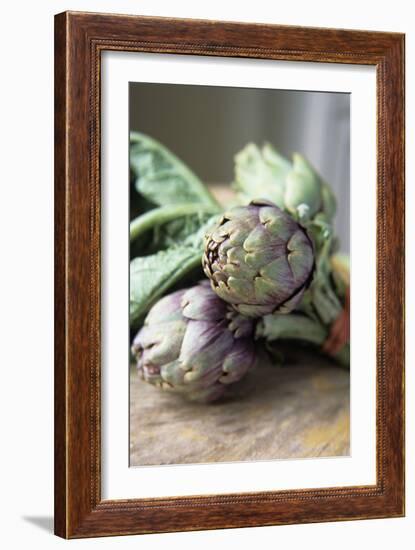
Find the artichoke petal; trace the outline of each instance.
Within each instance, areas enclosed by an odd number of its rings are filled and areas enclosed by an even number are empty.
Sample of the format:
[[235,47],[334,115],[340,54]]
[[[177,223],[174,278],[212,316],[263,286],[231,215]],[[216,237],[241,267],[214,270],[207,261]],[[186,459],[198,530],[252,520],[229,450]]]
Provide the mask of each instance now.
[[[258,285],[259,292],[263,293],[263,285],[267,284],[270,290],[271,295],[288,297],[295,287],[293,284],[293,274],[287,256],[280,256],[272,262],[264,266],[260,271],[261,276],[255,280],[255,284]],[[276,285],[276,281],[279,283]]]
[[180,308],[181,299],[185,291],[183,290],[179,290],[160,299],[150,310],[145,320],[145,324],[152,324],[160,322],[167,322],[171,320],[181,320],[181,306]]
[[171,387],[176,387],[183,384],[184,376],[186,372],[181,366],[180,361],[176,360],[169,363],[162,365],[161,370],[160,368],[160,373],[162,380],[166,381]]
[[297,228],[296,222],[286,214],[282,215],[282,211],[277,212],[275,207],[265,207],[261,209],[259,217],[261,223],[266,227],[267,231],[275,237],[276,235],[281,241],[286,242]]
[[253,300],[255,300],[254,286],[254,282],[252,279],[248,279],[232,276],[228,278],[227,284],[230,294],[237,297],[244,296],[246,301],[249,303]]
[[230,384],[240,380],[247,372],[250,369],[254,366],[255,360],[255,354],[253,346],[249,340],[241,340],[235,344],[231,352],[225,358],[222,369],[224,374],[219,379],[222,384]]
[[184,293],[181,300],[182,312],[185,318],[196,320],[210,320],[214,321],[223,319],[227,310],[226,305],[217,295],[212,292],[208,281],[205,281],[209,284],[207,285],[191,288]]
[[[158,364],[172,361],[177,355],[181,347],[182,342],[186,329],[186,325],[182,318],[181,320],[172,322],[152,325],[143,327],[134,340],[132,349],[134,354],[137,355],[144,349],[146,350],[146,360],[154,364]],[[164,337],[166,332],[170,335],[169,341]]]
[[291,213],[296,214],[299,206],[304,204],[308,207],[307,214],[311,217],[315,215],[319,210],[321,206],[321,181],[319,177],[312,167],[305,158],[298,154],[293,154],[293,170],[287,176],[287,184],[285,192],[285,203],[286,207]]
[[256,251],[261,252],[262,248],[270,245],[270,235],[265,226],[260,223],[258,223],[249,234],[243,243],[243,248],[246,252],[250,252],[252,253]]
[[[282,285],[282,279],[280,279],[280,286],[276,289],[274,280],[261,276],[255,277],[255,294],[258,299],[258,303],[264,303],[268,304],[268,308],[272,311],[275,307],[273,304],[279,304],[283,302],[287,296],[288,288],[290,288],[291,278],[288,278]],[[282,259],[286,262],[286,258]]]
[[239,314],[234,310],[228,312],[226,316],[229,321],[228,328],[233,332],[235,339],[241,338],[245,338],[251,336],[253,332],[253,324],[251,320]]
[[301,301],[305,291],[305,287],[302,287],[298,292],[294,294],[291,298],[279,306],[280,307],[276,310],[278,313],[282,313],[286,314],[289,313],[295,309],[299,304]]
[[[312,247],[310,241],[303,231],[297,231],[292,237],[287,244],[287,248],[290,252],[287,257],[291,270],[296,281],[303,282],[307,279],[314,264],[314,257]],[[307,248],[309,249],[307,254]]]
[[214,369],[222,362],[224,354],[233,341],[232,333],[226,329],[226,322],[219,323],[204,321],[197,321],[189,320],[186,331],[181,347],[179,359],[186,370],[192,370],[200,372],[206,369]]
[[[230,304],[238,304],[239,296],[234,296],[227,285],[228,275],[223,273],[218,272],[213,275],[212,280],[212,288],[219,297],[223,300]],[[221,279],[225,276],[225,280]]]

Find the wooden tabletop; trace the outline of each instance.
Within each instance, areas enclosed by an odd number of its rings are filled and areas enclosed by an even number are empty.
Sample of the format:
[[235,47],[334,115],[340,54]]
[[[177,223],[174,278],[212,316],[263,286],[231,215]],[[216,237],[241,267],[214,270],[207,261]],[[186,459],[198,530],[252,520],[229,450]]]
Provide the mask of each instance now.
[[211,404],[199,404],[185,401],[181,396],[164,392],[142,381],[133,366],[130,373],[130,466],[165,464],[201,463],[320,457],[347,456],[350,448],[349,401],[349,371],[338,366],[320,355],[302,351],[291,356],[283,368],[264,362],[232,389],[232,393],[226,400]]

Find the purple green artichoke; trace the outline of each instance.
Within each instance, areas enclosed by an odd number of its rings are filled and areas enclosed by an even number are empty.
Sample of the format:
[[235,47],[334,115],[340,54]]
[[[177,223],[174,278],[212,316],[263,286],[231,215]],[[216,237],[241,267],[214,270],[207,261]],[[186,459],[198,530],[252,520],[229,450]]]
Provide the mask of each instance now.
[[257,317],[273,313],[289,313],[298,305],[312,278],[315,263],[313,245],[305,229],[288,214],[269,201],[253,201],[247,206],[235,207],[224,214],[219,223],[207,234],[203,262],[203,268],[216,294],[244,316]]
[[240,380],[255,363],[255,353],[253,337],[254,327],[253,321],[240,315],[213,292],[208,281],[204,281],[191,288],[177,291],[160,299],[150,310],[141,329],[133,341],[132,352],[137,361],[137,366],[144,380],[163,389],[182,394],[190,400],[205,402],[213,401],[223,396],[229,385]]

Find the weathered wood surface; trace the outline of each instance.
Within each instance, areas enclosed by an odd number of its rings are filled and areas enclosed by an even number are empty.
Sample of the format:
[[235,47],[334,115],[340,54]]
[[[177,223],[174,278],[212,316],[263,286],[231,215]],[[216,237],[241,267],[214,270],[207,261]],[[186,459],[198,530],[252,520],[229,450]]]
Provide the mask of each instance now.
[[320,457],[344,456],[349,454],[349,371],[342,369],[321,356],[301,353],[282,368],[271,365],[261,365],[237,385],[227,400],[211,404],[198,404],[187,402],[180,396],[164,392],[142,381],[134,368],[131,369],[130,388],[130,466],[165,464],[199,463]]

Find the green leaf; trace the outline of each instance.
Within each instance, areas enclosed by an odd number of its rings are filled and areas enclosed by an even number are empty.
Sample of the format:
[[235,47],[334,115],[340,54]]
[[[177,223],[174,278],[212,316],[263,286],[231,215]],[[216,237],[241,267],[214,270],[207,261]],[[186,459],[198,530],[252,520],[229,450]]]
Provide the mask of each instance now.
[[255,199],[264,199],[269,200],[281,208],[285,209],[284,199],[284,195],[286,184],[286,177],[292,168],[290,162],[278,153],[271,145],[267,143],[260,149],[257,145],[250,143],[241,151],[235,157],[235,179],[233,186],[237,193],[241,202],[245,204]]
[[169,150],[153,138],[137,132],[131,132],[130,137],[130,166],[136,177],[136,190],[156,205],[168,205],[180,203],[195,203],[213,206],[219,208],[217,202],[197,176],[180,160]]
[[187,246],[189,246],[202,249],[204,245],[205,237],[211,227],[219,222],[221,215],[217,214],[212,216],[194,233],[190,235],[185,239],[184,244]]
[[151,242],[147,249],[151,252],[160,250],[179,245],[189,237],[189,235],[193,235],[210,216],[209,214],[203,213],[191,215],[180,217],[162,225],[156,227],[153,232]]

